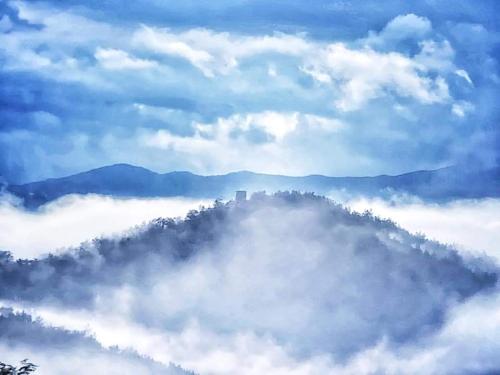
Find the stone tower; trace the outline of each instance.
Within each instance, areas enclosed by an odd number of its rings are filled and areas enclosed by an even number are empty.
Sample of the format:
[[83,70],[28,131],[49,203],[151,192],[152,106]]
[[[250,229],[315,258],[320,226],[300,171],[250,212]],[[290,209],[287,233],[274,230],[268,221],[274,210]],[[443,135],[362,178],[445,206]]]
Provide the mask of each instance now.
[[238,203],[246,201],[247,197],[247,192],[243,190],[238,190],[240,191],[236,191],[235,197],[235,201]]

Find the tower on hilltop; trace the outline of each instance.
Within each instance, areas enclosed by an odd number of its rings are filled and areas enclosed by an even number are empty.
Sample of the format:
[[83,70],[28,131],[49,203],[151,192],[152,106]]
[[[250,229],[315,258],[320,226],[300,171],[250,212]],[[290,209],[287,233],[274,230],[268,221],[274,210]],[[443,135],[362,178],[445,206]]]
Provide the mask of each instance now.
[[243,190],[238,190],[240,191],[236,191],[235,197],[235,201],[238,203],[246,201],[247,197],[247,192]]

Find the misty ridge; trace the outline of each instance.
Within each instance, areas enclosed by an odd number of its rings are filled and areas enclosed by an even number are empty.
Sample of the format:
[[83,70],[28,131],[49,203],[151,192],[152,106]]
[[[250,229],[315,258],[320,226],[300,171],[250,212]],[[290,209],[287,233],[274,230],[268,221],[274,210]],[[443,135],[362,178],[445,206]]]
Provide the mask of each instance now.
[[[168,363],[175,363],[201,374],[235,373],[250,374],[259,373],[263,355],[273,355],[279,349],[287,359],[284,373],[291,373],[297,361],[313,361],[301,374],[341,373],[337,366],[344,366],[365,351],[384,341],[391,350],[418,344],[445,328],[450,310],[477,296],[495,296],[499,268],[487,259],[463,258],[451,247],[410,234],[390,221],[380,219],[367,212],[359,214],[320,196],[295,192],[281,192],[270,196],[256,192],[248,201],[223,203],[217,200],[213,206],[190,212],[185,219],[159,218],[120,237],[97,238],[67,251],[34,259],[16,259],[7,251],[0,253],[0,300],[9,310],[3,311],[0,323],[10,328],[0,330],[0,339],[12,347],[31,354],[31,361],[49,364],[48,358],[55,353],[67,353],[80,361],[97,353],[112,369],[118,366],[123,373],[147,373],[164,374],[174,373]],[[99,316],[114,316],[131,324],[169,336],[150,347],[138,338],[115,345],[133,352],[110,351],[85,334],[52,329],[28,316],[31,307],[37,315],[37,309],[53,309],[60,316],[86,312],[99,321]],[[220,350],[235,363],[222,369],[210,354]],[[438,373],[436,362],[421,370],[407,373]],[[63,365],[51,365],[52,373],[64,374]],[[450,359],[445,365],[454,370],[463,368]],[[246,343],[241,353],[241,336],[253,344]],[[185,335],[197,338],[186,343]],[[317,359],[327,355],[327,364]],[[58,335],[70,335],[59,341]],[[133,372],[134,365],[143,370]]]
[[115,164],[68,176],[18,185],[5,183],[4,190],[23,200],[23,204],[28,208],[36,209],[45,204],[68,194],[98,194],[128,197],[183,197],[217,199],[230,197],[237,190],[259,191],[264,190],[272,191],[295,190],[327,195],[335,191],[348,192],[351,196],[376,197],[389,197],[395,194],[409,194],[428,201],[441,202],[456,199],[469,199],[500,196],[500,190],[497,182],[500,177],[500,167],[478,168],[472,165],[453,166],[434,170],[415,171],[395,176],[384,175],[369,177],[332,177],[320,175],[312,175],[299,177],[263,174],[244,171],[220,175],[204,176],[186,172],[157,173],[144,168],[126,164]]

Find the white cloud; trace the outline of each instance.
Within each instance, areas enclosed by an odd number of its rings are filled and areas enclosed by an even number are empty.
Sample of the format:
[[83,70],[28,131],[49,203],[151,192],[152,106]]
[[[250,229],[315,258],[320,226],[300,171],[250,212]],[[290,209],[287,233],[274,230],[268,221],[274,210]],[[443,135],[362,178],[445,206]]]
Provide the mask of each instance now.
[[235,35],[225,32],[217,32],[206,29],[193,29],[178,33],[174,33],[167,29],[161,29],[144,26],[133,36],[133,42],[137,47],[163,54],[183,58],[202,71],[205,76],[212,77],[216,74],[226,74],[237,67],[240,59],[264,53],[273,53],[289,55],[301,55],[311,48],[310,44],[300,36],[289,35],[280,33],[264,36],[243,36]]
[[95,57],[105,69],[115,70],[128,69],[139,69],[137,70],[147,69],[158,66],[157,62],[149,60],[142,59],[131,56],[126,52],[118,49],[107,48],[98,48],[95,53]]
[[304,72],[323,83],[331,81],[337,82],[341,93],[335,103],[338,108],[344,111],[359,109],[368,101],[381,96],[395,94],[404,97],[409,97],[425,104],[446,102],[449,98],[448,86],[444,78],[440,76],[433,78],[426,76],[428,69],[425,64],[419,63],[410,58],[396,52],[384,53],[377,52],[369,48],[361,49],[352,49],[341,43],[335,43],[328,46],[319,58],[312,60],[303,67]]
[[[238,82],[221,80],[222,84],[227,84],[226,90],[251,89],[254,82],[246,81],[238,68],[243,60],[259,57],[258,65],[272,64],[271,74],[279,70],[281,76],[303,72],[322,85],[330,87],[335,98],[334,103],[337,108],[344,111],[360,109],[369,101],[382,96],[408,97],[424,104],[442,103],[451,99],[444,75],[456,70],[453,64],[454,52],[448,41],[421,40],[421,52],[412,58],[396,52],[376,51],[370,43],[365,43],[365,48],[359,48],[359,41],[350,46],[342,43],[327,43],[311,40],[304,34],[293,34],[276,33],[268,35],[249,36],[200,28],[177,31],[144,25],[132,32],[86,18],[71,11],[54,11],[46,5],[15,1],[14,5],[19,11],[20,17],[30,22],[45,25],[38,31],[26,30],[0,35],[0,45],[7,53],[6,69],[35,70],[54,79],[78,81],[103,87],[113,88],[113,77],[109,71],[127,69],[136,71],[156,66],[158,77],[174,74],[167,65],[176,65],[164,57],[178,58],[197,68],[207,77],[214,77],[219,75],[234,76]],[[430,21],[412,14],[398,17],[388,23],[381,35],[409,35],[424,36],[430,29]],[[91,68],[72,56],[74,47],[90,48],[107,72],[103,73],[98,66]],[[50,50],[38,49],[49,42]],[[148,59],[134,57],[147,53]]]
[[268,69],[268,75],[271,77],[276,77],[278,74],[276,67],[274,64],[269,64]]
[[463,78],[472,86],[474,85],[469,75],[466,70],[461,69],[459,69],[455,71],[455,74]]
[[[301,154],[293,140],[298,139],[304,134],[328,136],[339,132],[346,126],[343,122],[337,119],[296,112],[282,112],[265,111],[256,113],[238,114],[227,117],[218,118],[214,123],[194,123],[195,135],[188,137],[179,136],[162,129],[153,132],[144,130],[139,136],[139,142],[146,147],[175,151],[185,160],[191,161],[196,164],[191,167],[195,170],[211,172],[215,170],[227,172],[244,169],[270,173],[279,173],[284,170],[290,170],[291,165],[297,171],[308,169],[301,166],[304,162],[301,158]],[[204,155],[203,159],[198,157]]]
[[0,201],[0,249],[11,251],[15,257],[35,257],[59,249],[78,245],[83,242],[102,235],[113,235],[127,230],[134,226],[138,225],[158,217],[170,216],[175,217],[182,217],[191,209],[196,209],[202,204],[209,205],[207,201],[178,198],[136,199],[115,198],[93,195],[86,196],[66,196],[41,207],[39,211],[33,212],[27,211],[7,200]]
[[107,23],[95,21],[71,11],[60,10],[56,10],[49,5],[44,3],[33,3],[22,1],[11,1],[10,3],[18,12],[18,17],[23,20],[35,25],[43,25],[43,29],[32,31],[16,32],[17,38],[25,42],[46,42],[50,40],[52,47],[81,45],[87,45],[99,41],[105,41],[115,37],[115,43],[120,43],[123,39],[124,35],[123,31]]
[[159,32],[145,25],[141,30],[135,33],[133,41],[136,45],[142,46],[153,51],[160,53],[179,57],[187,60],[193,65],[200,69],[206,76],[214,76],[210,66],[214,58],[210,53],[200,48],[196,48],[177,38],[175,34],[171,34],[167,32]]
[[97,45],[105,45],[111,42],[116,46],[125,45],[128,38],[128,32],[102,22],[95,21],[70,11],[62,10],[55,11],[50,5],[43,3],[30,3],[22,1],[12,1],[8,4],[17,10],[19,18],[41,28],[25,28],[15,29],[8,34],[0,34],[0,50],[5,54],[4,70],[33,71],[47,78],[62,81],[80,82],[94,87],[109,88],[105,78],[100,76],[98,71],[87,66],[86,62],[80,60],[73,55],[76,48],[94,50]]
[[395,18],[388,22],[381,33],[385,36],[391,35],[389,36],[393,37],[404,38],[410,36],[415,36],[418,38],[424,37],[427,34],[432,31],[432,26],[430,20],[425,17],[418,16],[411,13],[409,14],[396,16]]
[[328,132],[336,132],[340,130],[344,127],[343,123],[337,119],[296,112],[283,113],[270,111],[265,112],[244,114],[238,114],[225,118],[219,118],[215,124],[197,124],[200,134],[209,135],[209,138],[219,135],[223,137],[229,137],[234,130],[248,131],[254,128],[260,129],[272,137],[277,141],[283,141],[286,136],[296,131],[300,128],[304,130],[322,130]]
[[[208,77],[213,77],[217,74],[228,74],[234,70],[242,59],[265,53],[272,53],[297,57],[298,68],[321,83],[338,86],[341,95],[335,103],[341,110],[353,110],[362,107],[367,101],[380,96],[394,94],[405,97],[409,97],[426,104],[441,103],[449,98],[448,87],[443,77],[432,78],[428,74],[430,70],[439,71],[452,67],[453,51],[447,41],[440,43],[425,40],[421,44],[421,51],[414,59],[395,52],[379,52],[367,47],[360,49],[348,46],[342,43],[325,44],[308,40],[302,35],[279,34],[249,37],[217,32],[205,29],[192,29],[184,32],[174,33],[167,29],[157,29],[144,26],[134,34],[134,43],[137,47],[163,54],[183,58],[199,69]],[[412,26],[411,32],[424,35],[428,21],[415,16],[407,16],[393,20],[387,27],[390,32],[397,34],[398,28]]]
[[[439,42],[429,39],[421,40],[429,36],[432,30],[431,22],[426,18],[411,14],[398,16],[389,22],[379,33],[371,32],[368,37],[357,41],[351,46],[343,43],[334,43],[324,46],[317,44],[305,61],[300,69],[321,84],[328,85],[337,90],[335,104],[338,109],[348,111],[361,109],[370,100],[384,96],[391,96],[411,98],[422,104],[444,103],[451,99],[447,83],[444,76],[455,70],[453,49],[447,39]],[[412,38],[420,48],[420,52],[413,56],[397,52],[396,42]]]
[[391,47],[397,42],[410,39],[419,40],[432,32],[432,25],[429,19],[413,14],[407,14],[405,15],[400,15],[389,21],[385,27],[379,32],[370,31],[368,37],[361,40],[361,43],[374,47]]
[[453,60],[455,53],[450,43],[446,40],[439,42],[432,40],[425,40],[419,43],[421,50],[414,58],[415,62],[429,70],[442,73],[447,73],[452,72],[456,69]]
[[301,71],[310,76],[315,80],[321,83],[326,84],[330,84],[332,83],[332,79],[331,75],[314,67],[301,66],[300,69]]
[[452,105],[452,113],[458,117],[460,118],[464,118],[468,113],[473,112],[475,108],[473,104],[469,102],[463,101],[458,101]]

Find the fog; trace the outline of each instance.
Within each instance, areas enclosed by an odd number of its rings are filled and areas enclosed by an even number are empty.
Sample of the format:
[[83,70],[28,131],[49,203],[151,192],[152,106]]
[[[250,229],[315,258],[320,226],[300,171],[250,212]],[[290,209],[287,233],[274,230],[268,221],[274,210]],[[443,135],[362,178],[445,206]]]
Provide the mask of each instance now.
[[390,200],[362,198],[346,200],[345,204],[355,210],[361,212],[365,210],[371,210],[374,214],[383,218],[389,218],[405,229],[415,233],[422,233],[427,237],[448,244],[452,244],[457,248],[465,252],[478,253],[484,253],[500,261],[500,199],[457,200],[446,203],[427,203],[415,198],[394,198]]
[[2,362],[16,365],[23,358],[28,358],[38,366],[37,374],[48,375],[65,375],[70,374],[77,375],[106,373],[119,375],[123,374],[180,375],[190,375],[185,371],[170,364],[164,365],[130,351],[113,348],[104,348],[92,337],[85,332],[72,331],[46,325],[39,319],[35,319],[22,312],[4,308],[0,312],[0,326],[1,330],[0,353]]
[[95,195],[69,195],[45,205],[36,211],[27,210],[14,199],[8,196],[0,197],[0,250],[11,251],[16,258],[32,258],[64,248],[77,246],[81,243],[96,237],[118,234],[129,229],[134,226],[139,225],[158,217],[183,217],[190,209],[197,209],[201,205],[209,205],[210,201],[197,200],[184,198],[161,198],[153,199],[123,198]]
[[[127,349],[165,365],[171,362],[201,374],[367,374],[378,373],[409,374],[475,373],[500,369],[497,353],[500,322],[496,317],[500,308],[496,286],[498,268],[486,260],[461,257],[453,248],[412,235],[391,223],[371,216],[352,213],[326,200],[309,195],[281,194],[275,197],[260,196],[240,205],[226,204],[188,215],[185,220],[158,220],[122,238],[94,241],[67,253],[30,262],[15,262],[4,254],[0,269],[0,295],[2,305],[38,318],[47,326],[91,333],[102,350]],[[69,344],[62,352],[84,350],[75,344]],[[455,351],[466,351],[466,365],[456,356]],[[485,329],[477,326],[477,315],[489,323]],[[40,361],[49,356],[42,349]],[[35,342],[40,335],[34,331],[32,338]],[[114,361],[102,360],[108,367]],[[134,373],[129,367],[121,373]]]
[[[57,250],[76,246],[85,241],[97,237],[123,233],[132,227],[142,224],[157,217],[184,217],[189,210],[198,208],[202,205],[208,206],[213,203],[209,200],[200,200],[184,198],[160,198],[154,199],[120,198],[96,195],[70,195],[43,206],[37,211],[28,211],[12,198],[3,197],[0,201],[0,249],[12,252],[15,257],[31,258]],[[424,234],[428,238],[452,245],[464,252],[483,253],[500,260],[500,214],[500,199],[459,200],[445,203],[428,203],[412,197],[393,197],[389,199],[379,199],[335,197],[338,201],[359,212],[370,210],[377,216],[390,219],[411,232]]]

